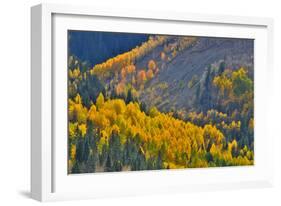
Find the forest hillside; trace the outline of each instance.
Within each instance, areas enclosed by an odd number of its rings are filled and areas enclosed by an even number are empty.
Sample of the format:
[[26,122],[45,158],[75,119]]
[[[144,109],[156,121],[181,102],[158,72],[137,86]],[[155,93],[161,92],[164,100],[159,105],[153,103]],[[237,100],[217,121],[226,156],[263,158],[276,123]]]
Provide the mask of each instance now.
[[94,65],[86,61],[81,61],[77,56],[70,54],[68,62],[69,130],[69,173],[135,170],[185,168],[245,165],[252,165],[254,161],[254,102],[253,40],[220,38],[149,35],[145,41],[128,50]]

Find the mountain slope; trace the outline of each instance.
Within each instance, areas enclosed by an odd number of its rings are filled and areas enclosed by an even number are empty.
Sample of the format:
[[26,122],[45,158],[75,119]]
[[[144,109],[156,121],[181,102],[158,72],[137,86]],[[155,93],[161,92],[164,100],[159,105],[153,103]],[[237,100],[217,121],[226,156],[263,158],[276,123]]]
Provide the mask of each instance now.
[[69,53],[76,56],[83,61],[88,61],[92,66],[103,62],[107,59],[128,51],[147,40],[149,35],[145,34],[132,34],[128,33],[106,32],[98,32],[80,31],[70,30],[68,33],[69,43],[68,45]]
[[204,78],[204,74],[209,65],[218,66],[223,60],[227,68],[237,69],[241,67],[245,67],[252,71],[253,65],[253,40],[225,39],[199,37],[193,45],[183,50],[178,52],[176,56],[170,61],[164,61],[159,57],[159,53],[164,50],[164,46],[159,47],[149,54],[142,60],[136,63],[136,68],[141,68],[145,66],[149,59],[154,59],[160,69],[159,73],[154,78],[147,82],[143,90],[140,94],[140,100],[143,102],[148,102],[150,107],[155,106],[162,111],[168,112],[172,109],[175,110],[183,108],[187,109],[191,109],[195,106],[192,100],[197,87],[188,88],[188,84],[195,75],[199,77],[198,82]]
[[254,164],[254,102],[253,55],[253,40],[192,37],[166,36],[153,35],[133,49],[110,58],[100,64],[95,64],[92,68],[78,59],[74,56],[69,56],[68,72],[68,118],[69,122],[68,151],[68,173],[103,172],[162,169],[248,165]]

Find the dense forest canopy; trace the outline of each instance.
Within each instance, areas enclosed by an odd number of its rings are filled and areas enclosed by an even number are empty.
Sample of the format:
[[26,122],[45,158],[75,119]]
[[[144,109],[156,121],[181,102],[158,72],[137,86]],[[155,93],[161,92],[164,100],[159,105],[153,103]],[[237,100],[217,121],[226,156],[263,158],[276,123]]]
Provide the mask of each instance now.
[[[68,173],[75,173],[124,171],[208,167],[247,165],[254,165],[254,111],[253,52],[253,44],[247,40],[235,40],[193,37],[154,35],[149,35],[141,44],[136,43],[135,47],[111,57],[107,57],[103,62],[92,65],[88,62],[82,60],[70,52],[68,59],[68,113],[69,121],[68,152],[69,156]],[[199,62],[204,62],[205,67],[198,69],[192,65],[193,61],[198,62],[200,55],[205,57]],[[91,51],[92,58],[102,56],[103,50]],[[97,36],[103,36],[103,33],[93,32]],[[179,101],[171,98],[184,98],[185,100]],[[117,34],[115,42],[122,37]],[[105,44],[101,39],[95,43]],[[174,75],[171,81],[170,77],[170,72]],[[114,33],[110,34],[113,40]],[[128,41],[126,36],[123,41]],[[226,52],[218,52],[224,49]],[[74,40],[70,37],[69,42]],[[178,69],[179,64],[182,68]]]

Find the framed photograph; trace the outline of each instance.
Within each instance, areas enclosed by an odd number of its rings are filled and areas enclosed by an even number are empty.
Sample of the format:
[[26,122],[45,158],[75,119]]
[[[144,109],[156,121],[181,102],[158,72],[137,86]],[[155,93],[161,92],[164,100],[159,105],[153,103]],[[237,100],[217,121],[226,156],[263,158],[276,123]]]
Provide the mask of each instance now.
[[234,189],[250,187],[272,187],[273,147],[273,136],[268,119],[270,105],[273,70],[272,66],[273,24],[272,20],[267,18],[171,13],[120,10],[47,4],[42,4],[31,8],[32,74],[32,110],[31,193],[33,198],[42,201],[106,197],[129,195]]

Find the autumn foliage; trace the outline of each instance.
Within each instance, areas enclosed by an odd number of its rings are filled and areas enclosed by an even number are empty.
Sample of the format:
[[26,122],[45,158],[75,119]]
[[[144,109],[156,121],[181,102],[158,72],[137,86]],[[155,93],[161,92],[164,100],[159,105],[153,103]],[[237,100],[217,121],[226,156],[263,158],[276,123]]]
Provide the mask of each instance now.
[[[170,42],[170,37],[154,35],[140,46],[96,65],[92,68],[82,63],[77,59],[71,56],[69,60],[68,79],[68,173],[79,173],[92,172],[165,169],[209,167],[244,165],[254,165],[253,133],[254,129],[253,106],[253,82],[246,68],[230,69],[216,68],[212,70],[208,68],[202,77],[194,75],[189,82],[184,83],[180,86],[196,91],[192,98],[196,107],[192,110],[181,109],[164,112],[155,105],[148,106],[147,102],[141,102],[138,97],[145,87],[157,77],[163,66],[196,41],[195,37],[181,37],[176,43]],[[136,62],[161,44],[163,51],[159,51],[159,59],[148,58],[143,66],[137,69]],[[163,91],[169,87],[168,83],[162,82],[158,85]]]
[[[207,124],[201,127],[189,122],[185,122],[166,114],[160,112],[154,107],[148,115],[140,110],[140,105],[136,102],[131,102],[127,104],[121,99],[114,99],[105,101],[103,95],[99,94],[96,105],[93,104],[89,110],[85,109],[78,95],[75,102],[70,101],[71,105],[69,112],[71,119],[69,130],[72,143],[70,153],[72,166],[77,160],[73,157],[75,156],[77,147],[75,143],[81,139],[85,138],[87,127],[85,123],[92,125],[90,133],[96,135],[96,151],[94,151],[98,156],[102,156],[105,149],[109,149],[112,139],[117,138],[120,143],[121,151],[129,141],[141,142],[139,148],[146,164],[151,160],[158,159],[161,155],[161,165],[155,169],[168,168],[204,167],[213,166],[247,165],[253,163],[253,153],[245,147],[243,151],[238,150],[237,142],[235,140],[227,143],[224,135],[215,125]],[[124,167],[133,167],[129,164],[122,163],[120,169]],[[105,170],[106,162],[97,165]],[[72,108],[76,108],[74,113]],[[76,113],[83,115],[74,115]]]

